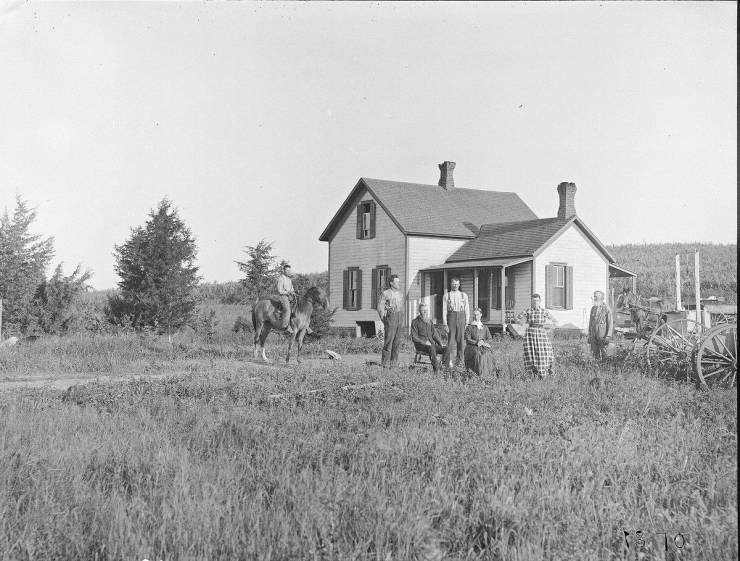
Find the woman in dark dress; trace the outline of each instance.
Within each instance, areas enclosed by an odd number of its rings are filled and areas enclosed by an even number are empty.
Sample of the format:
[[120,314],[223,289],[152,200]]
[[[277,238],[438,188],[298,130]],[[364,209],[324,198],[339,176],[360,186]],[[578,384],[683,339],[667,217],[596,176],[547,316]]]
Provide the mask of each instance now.
[[465,350],[465,366],[479,375],[490,375],[494,374],[495,366],[491,346],[492,337],[489,330],[481,321],[482,313],[480,308],[473,309],[473,321],[466,327],[465,334],[466,347]]

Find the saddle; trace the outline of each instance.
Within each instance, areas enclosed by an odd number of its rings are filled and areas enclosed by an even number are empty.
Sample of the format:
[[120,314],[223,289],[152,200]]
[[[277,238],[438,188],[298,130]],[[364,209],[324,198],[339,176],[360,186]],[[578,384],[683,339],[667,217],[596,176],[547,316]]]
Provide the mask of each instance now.
[[[282,304],[281,297],[275,294],[267,296],[268,300],[272,303],[276,310],[281,316],[285,311]],[[287,297],[291,308],[291,318],[296,314],[294,314],[297,302],[297,295],[293,294]]]

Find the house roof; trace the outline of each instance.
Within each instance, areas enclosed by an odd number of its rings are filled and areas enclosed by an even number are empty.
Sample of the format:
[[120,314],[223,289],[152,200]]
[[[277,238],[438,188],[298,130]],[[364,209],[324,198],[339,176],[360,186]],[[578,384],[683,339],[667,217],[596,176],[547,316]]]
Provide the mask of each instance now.
[[479,236],[465,243],[447,259],[447,263],[487,259],[499,259],[503,258],[533,256],[551,240],[556,237],[572,223],[576,224],[586,236],[607,259],[611,263],[615,262],[613,258],[602,244],[577,216],[566,219],[560,218],[550,218],[481,225]]
[[358,191],[365,187],[404,234],[429,235],[468,239],[475,238],[480,224],[486,224],[537,219],[535,214],[516,193],[460,188],[446,190],[439,186],[365,178],[361,178],[319,238],[322,242],[327,241],[355,199]]

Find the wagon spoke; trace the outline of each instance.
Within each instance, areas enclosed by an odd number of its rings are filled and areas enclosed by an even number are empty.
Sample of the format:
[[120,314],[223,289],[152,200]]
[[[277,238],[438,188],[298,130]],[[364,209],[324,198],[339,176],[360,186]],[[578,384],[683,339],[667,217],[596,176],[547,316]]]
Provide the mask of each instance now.
[[720,368],[712,370],[703,373],[703,376],[705,379],[714,376],[720,372],[724,370]]
[[[666,324],[666,328],[675,334],[677,338],[678,340],[684,342],[685,346],[686,346],[690,345],[689,341],[684,337],[684,335],[679,332],[672,327]],[[675,342],[676,338],[673,339]]]
[[711,365],[720,365],[724,366],[729,365],[731,361],[727,360],[723,361],[715,361],[702,358],[701,362],[703,366],[704,364]]
[[728,356],[717,351],[709,348],[710,347],[706,347],[704,350],[705,352],[713,355],[717,358],[724,359],[730,359],[733,357],[728,357]]
[[731,370],[729,369],[723,370],[724,373],[725,371],[725,375],[720,381],[720,383],[724,382],[729,378],[731,374]]
[[718,340],[722,346],[727,352],[730,357],[735,358],[736,354],[731,351],[730,350],[725,344],[722,337],[715,337],[714,340]]

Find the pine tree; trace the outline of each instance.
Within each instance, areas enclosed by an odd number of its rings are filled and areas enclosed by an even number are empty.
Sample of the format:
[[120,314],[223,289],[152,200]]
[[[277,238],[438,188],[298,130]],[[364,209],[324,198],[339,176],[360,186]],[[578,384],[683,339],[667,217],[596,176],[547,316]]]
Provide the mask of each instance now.
[[239,281],[248,290],[250,299],[259,298],[274,293],[279,270],[275,263],[277,258],[272,255],[272,244],[263,239],[255,246],[246,246],[245,251],[249,257],[249,260],[245,262],[235,261],[245,277]]
[[23,323],[22,329],[24,333],[38,334],[42,333],[53,334],[61,334],[66,332],[70,324],[75,318],[75,311],[72,307],[76,297],[87,289],[86,283],[91,277],[93,273],[89,270],[83,272],[79,264],[71,275],[65,277],[62,273],[62,264],[60,263],[56,268],[51,278],[43,281],[37,288],[29,308],[29,312]]
[[52,236],[44,239],[39,235],[34,235],[29,232],[30,228],[36,217],[36,211],[28,206],[21,197],[17,197],[15,210],[11,218],[6,209],[0,221],[0,296],[3,300],[3,330],[9,332],[22,330],[28,314],[31,301],[37,288],[45,279],[45,272],[54,254]]
[[114,256],[116,260],[115,270],[121,279],[118,284],[119,292],[109,298],[106,314],[114,323],[123,323],[127,316],[136,328],[149,326],[170,334],[175,330],[189,323],[194,315],[197,302],[198,267],[194,265],[197,253],[195,240],[169,200],[163,199],[157,209],[150,212],[150,218],[143,227],[133,228],[129,240],[119,246],[115,246]]

